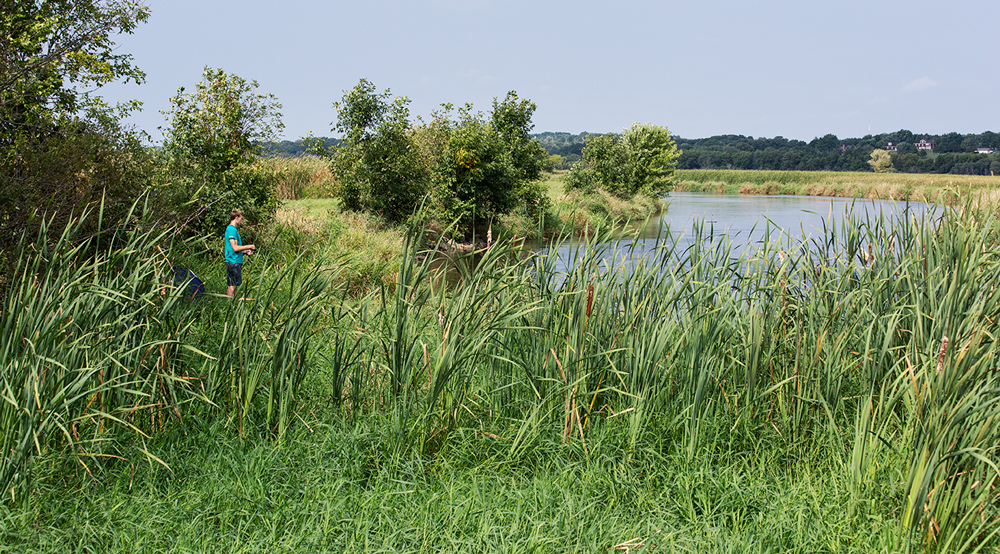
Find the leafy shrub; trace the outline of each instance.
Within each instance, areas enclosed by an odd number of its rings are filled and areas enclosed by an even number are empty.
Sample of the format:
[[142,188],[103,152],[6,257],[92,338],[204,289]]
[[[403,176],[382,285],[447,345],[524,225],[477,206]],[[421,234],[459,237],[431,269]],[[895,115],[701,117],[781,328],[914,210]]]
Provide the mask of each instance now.
[[374,85],[363,78],[356,87],[346,93],[341,101],[334,104],[339,112],[335,130],[345,133],[343,146],[335,151],[330,167],[340,185],[339,193],[345,208],[354,211],[367,211],[379,214],[389,223],[398,223],[408,216],[425,193],[427,180],[425,167],[418,158],[409,120],[408,99],[404,97],[391,98],[389,89],[377,95]]
[[509,92],[503,101],[495,100],[489,121],[469,105],[459,109],[457,121],[450,120],[450,106],[435,114],[433,124],[420,130],[426,136],[422,142],[431,146],[429,156],[434,162],[434,185],[433,190],[436,215],[442,221],[456,221],[459,234],[467,235],[517,211],[536,221],[549,205],[539,180],[548,158],[540,144],[528,136],[535,104],[527,100],[520,100],[515,92]]
[[575,164],[566,178],[566,189],[593,192],[600,189],[622,198],[630,198],[638,194],[656,197],[662,196],[671,190],[673,183],[672,178],[679,152],[668,129],[656,125],[636,123],[620,135],[609,134],[589,137],[584,148],[581,162]]
[[547,208],[547,200],[538,181],[547,161],[547,154],[538,142],[528,136],[535,104],[518,98],[516,92],[509,92],[502,101],[495,99],[489,119],[468,105],[457,110],[457,118],[453,119],[451,105],[435,113],[430,124],[413,127],[409,121],[408,98],[391,96],[388,89],[379,95],[371,83],[362,79],[354,89],[346,92],[342,100],[336,103],[338,119],[335,129],[345,134],[343,145],[334,152],[331,167],[339,186],[339,195],[346,209],[378,214],[390,224],[402,222],[429,193],[434,217],[444,223],[457,222],[457,234],[467,236],[517,209],[537,219]]
[[182,86],[171,100],[172,108],[166,113],[171,123],[165,138],[163,171],[157,181],[157,197],[165,210],[173,210],[182,224],[193,224],[202,232],[221,230],[229,220],[228,214],[233,209],[240,209],[250,222],[261,224],[271,220],[278,206],[276,187],[280,177],[272,167],[259,162],[262,142],[272,139],[283,127],[279,110],[281,106],[273,95],[256,92],[258,84],[222,70],[206,68],[202,81],[197,84],[195,93],[187,94]]

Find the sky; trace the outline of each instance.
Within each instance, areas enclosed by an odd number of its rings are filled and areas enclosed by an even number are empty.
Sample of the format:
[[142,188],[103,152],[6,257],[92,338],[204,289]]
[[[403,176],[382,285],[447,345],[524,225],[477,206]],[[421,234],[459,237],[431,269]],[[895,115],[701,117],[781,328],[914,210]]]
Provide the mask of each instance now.
[[379,89],[410,98],[411,115],[427,118],[443,103],[468,104],[488,113],[494,100],[512,90],[536,103],[533,132],[618,132],[636,122],[659,124],[681,138],[699,138],[727,134],[809,140],[831,133],[845,139],[906,129],[918,134],[1000,132],[1000,75],[994,26],[1000,19],[1000,3],[995,0],[916,0],[889,2],[874,0],[645,1],[537,0],[360,0],[146,0],[152,16],[131,35],[118,36],[118,52],[132,54],[134,63],[148,75],[144,84],[114,84],[97,92],[112,102],[139,99],[145,107],[127,122],[160,140],[170,99],[182,85],[192,91],[207,65],[259,82],[259,91],[273,93],[283,105],[284,139],[295,140],[309,134],[334,137],[335,103],[364,77]]

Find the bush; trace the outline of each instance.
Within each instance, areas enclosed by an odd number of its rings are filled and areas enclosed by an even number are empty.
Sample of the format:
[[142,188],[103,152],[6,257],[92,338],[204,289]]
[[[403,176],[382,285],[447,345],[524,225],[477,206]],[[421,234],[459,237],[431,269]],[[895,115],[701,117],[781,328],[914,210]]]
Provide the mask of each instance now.
[[440,138],[424,141],[437,147],[431,156],[435,161],[434,203],[438,219],[457,222],[457,233],[467,236],[516,211],[536,221],[548,209],[548,199],[538,181],[549,157],[539,143],[528,136],[532,126],[530,120],[536,105],[528,100],[520,100],[515,92],[509,92],[503,101],[494,100],[491,116],[487,121],[481,113],[474,113],[469,105],[458,110],[458,121],[449,120],[449,109],[435,114],[434,123],[423,132]]
[[261,143],[271,139],[282,129],[280,106],[273,95],[257,93],[258,84],[222,70],[206,68],[203,79],[192,94],[186,94],[182,86],[171,100],[173,106],[166,114],[172,123],[166,133],[163,151],[164,158],[156,189],[160,206],[184,225],[193,224],[200,232],[221,231],[229,221],[228,213],[233,209],[241,209],[248,221],[257,224],[267,223],[272,219],[278,206],[276,187],[279,181],[278,172],[260,161]]
[[404,97],[391,98],[389,89],[376,95],[374,85],[363,78],[354,89],[345,93],[342,101],[334,104],[338,111],[338,118],[334,130],[345,133],[344,145],[333,154],[331,169],[340,185],[339,193],[345,208],[354,211],[366,211],[379,214],[389,223],[397,223],[409,216],[426,191],[427,183],[426,166],[419,160],[409,120],[408,99]]
[[[121,128],[113,118],[94,114],[90,119],[62,118],[45,133],[18,133],[7,136],[2,148],[10,154],[0,157],[0,274],[5,273],[4,266],[16,252],[17,245],[23,235],[33,236],[44,218],[57,235],[71,218],[85,208],[100,209],[105,226],[110,227],[124,221],[129,209],[146,187],[152,167],[152,158],[132,132]],[[93,229],[82,230],[81,236],[87,236]],[[97,218],[91,218],[85,225],[93,224]]]
[[673,183],[672,178],[679,152],[667,128],[649,124],[636,124],[619,136],[612,134],[589,137],[583,151],[583,159],[572,168],[566,179],[567,189],[593,193],[600,189],[625,199],[641,194],[654,197],[661,197],[671,190]]
[[495,99],[489,120],[468,105],[459,109],[457,119],[451,119],[451,106],[435,114],[430,124],[415,128],[409,123],[406,97],[391,97],[389,90],[377,95],[374,85],[363,79],[335,105],[339,111],[336,130],[345,133],[343,146],[334,153],[331,168],[339,184],[339,195],[346,209],[378,214],[389,223],[399,223],[409,216],[428,193],[435,217],[443,223],[457,222],[457,235],[468,236],[518,209],[536,220],[548,207],[547,199],[538,181],[548,158],[545,149],[528,135],[535,104],[511,92],[501,101]]

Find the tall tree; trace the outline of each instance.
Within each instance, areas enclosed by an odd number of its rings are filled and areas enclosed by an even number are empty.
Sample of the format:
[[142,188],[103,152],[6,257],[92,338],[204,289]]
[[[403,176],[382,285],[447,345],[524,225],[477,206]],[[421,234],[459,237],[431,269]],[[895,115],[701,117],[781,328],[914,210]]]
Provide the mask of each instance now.
[[150,16],[148,7],[134,0],[0,0],[0,260],[5,249],[8,253],[23,232],[33,225],[31,215],[40,211],[53,220],[57,231],[73,212],[98,201],[104,204],[105,223],[124,213],[144,184],[148,159],[136,135],[119,124],[124,113],[139,106],[134,102],[111,108],[95,92],[103,85],[118,81],[142,82],[144,75],[132,62],[131,55],[118,52],[114,40],[118,35],[131,33]]
[[331,167],[340,184],[341,197],[346,208],[378,213],[391,223],[399,222],[409,215],[427,190],[425,166],[421,164],[409,120],[408,97],[392,97],[389,88],[378,94],[374,85],[366,79],[361,79],[353,89],[346,91],[341,101],[333,103],[339,114],[333,130],[343,133],[343,145],[335,152]]
[[255,163],[263,148],[262,143],[271,140],[283,129],[281,105],[273,94],[258,92],[259,84],[223,70],[206,67],[202,79],[191,94],[181,87],[171,101],[171,109],[165,112],[170,124],[165,134],[164,151],[168,159],[168,173],[159,179],[158,193],[178,200],[167,204],[192,206],[195,212],[187,217],[196,216],[206,230],[224,230],[231,209],[240,209],[251,222],[262,223],[272,218],[278,206],[274,176]]
[[42,127],[60,116],[75,115],[80,109],[104,107],[89,91],[111,82],[122,81],[143,82],[145,75],[132,62],[132,55],[116,52],[114,37],[121,34],[131,34],[139,24],[148,20],[150,9],[138,1],[126,0],[0,0],[0,86],[0,107],[4,134],[27,127]]

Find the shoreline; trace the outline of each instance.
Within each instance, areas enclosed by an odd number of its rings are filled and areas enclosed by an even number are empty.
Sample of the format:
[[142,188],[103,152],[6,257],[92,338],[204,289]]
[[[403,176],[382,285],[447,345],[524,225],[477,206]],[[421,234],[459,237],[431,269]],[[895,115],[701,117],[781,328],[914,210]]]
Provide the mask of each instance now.
[[818,196],[924,202],[952,205],[969,199],[994,204],[1000,203],[1000,179],[994,176],[939,174],[925,174],[809,171],[717,170],[676,170],[675,175],[676,182],[674,190],[680,192],[709,192],[729,194]]

